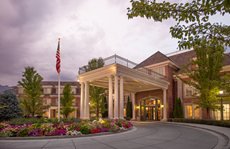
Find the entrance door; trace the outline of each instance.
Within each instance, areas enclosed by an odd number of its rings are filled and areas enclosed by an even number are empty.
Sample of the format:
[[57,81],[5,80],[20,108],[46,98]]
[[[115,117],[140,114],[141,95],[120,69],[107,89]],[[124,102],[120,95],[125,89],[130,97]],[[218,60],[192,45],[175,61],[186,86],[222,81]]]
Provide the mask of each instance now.
[[148,120],[152,121],[155,120],[157,120],[155,121],[160,120],[161,115],[160,108],[160,101],[159,99],[149,98],[150,99],[145,99],[141,101],[140,106],[140,108],[141,120],[146,121],[144,120]]

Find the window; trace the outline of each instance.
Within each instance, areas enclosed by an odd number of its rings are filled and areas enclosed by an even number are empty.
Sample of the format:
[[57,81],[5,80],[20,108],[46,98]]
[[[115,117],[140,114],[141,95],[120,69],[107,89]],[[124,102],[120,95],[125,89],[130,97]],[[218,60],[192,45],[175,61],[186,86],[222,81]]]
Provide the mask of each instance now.
[[189,84],[184,84],[184,96],[186,97],[190,97],[197,96],[198,95],[198,91],[192,86],[187,85]]
[[185,118],[194,119],[200,119],[201,117],[201,109],[197,106],[199,105],[193,104],[189,104],[185,105]]
[[72,93],[75,94],[76,94],[76,90],[75,87],[72,87]]
[[230,120],[230,104],[223,104],[223,116],[224,120]]
[[48,105],[49,103],[49,98],[43,98],[43,103],[44,105]]
[[163,75],[165,75],[165,69],[164,68],[166,67],[160,67],[152,69],[153,71]]
[[[228,103],[224,104],[223,105],[223,119],[226,120],[230,120],[230,104]],[[221,118],[221,114],[220,110],[213,110],[212,113],[212,119],[216,120],[220,120]],[[221,105],[216,105],[219,106]]]
[[186,105],[185,108],[185,118],[190,118],[191,120],[192,116],[192,105]]
[[57,104],[57,99],[56,98],[52,98],[51,100],[51,104],[52,106],[56,106]]
[[76,88],[76,94],[79,95],[80,93],[80,88]]
[[52,90],[52,94],[56,94],[56,88],[53,87]]
[[197,106],[199,105],[194,105],[194,118],[196,119],[200,119],[201,117],[201,109]]
[[18,88],[18,93],[21,94],[23,94],[23,88],[21,87]]
[[43,93],[46,94],[51,94],[51,88],[43,88]]

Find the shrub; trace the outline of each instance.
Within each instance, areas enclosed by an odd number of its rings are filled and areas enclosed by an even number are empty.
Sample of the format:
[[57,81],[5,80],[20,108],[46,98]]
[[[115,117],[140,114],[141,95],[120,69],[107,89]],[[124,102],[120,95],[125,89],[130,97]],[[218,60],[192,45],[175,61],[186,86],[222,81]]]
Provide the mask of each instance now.
[[29,132],[29,129],[27,128],[21,128],[23,129],[19,129],[18,133],[17,131],[17,136],[19,137],[23,137],[28,136]]
[[8,123],[12,125],[19,125],[28,124],[41,123],[45,120],[37,118],[36,118],[13,118],[15,119],[11,119]]
[[89,134],[91,131],[90,126],[86,124],[82,125],[80,127],[80,132],[83,134]]
[[18,100],[15,94],[14,94],[10,91],[5,91],[4,93],[0,95],[0,106],[1,104],[0,111],[0,121],[7,120],[14,118],[22,116],[21,115],[21,109],[20,111]]
[[176,98],[173,111],[173,117],[176,118],[183,118],[184,117],[183,114],[183,108],[181,103],[181,99],[180,98]]
[[167,120],[171,122],[175,122],[190,123],[195,123],[200,124],[213,125],[217,126],[228,127],[230,128],[230,121],[222,121],[212,120],[208,120],[192,119],[176,118],[172,119]]

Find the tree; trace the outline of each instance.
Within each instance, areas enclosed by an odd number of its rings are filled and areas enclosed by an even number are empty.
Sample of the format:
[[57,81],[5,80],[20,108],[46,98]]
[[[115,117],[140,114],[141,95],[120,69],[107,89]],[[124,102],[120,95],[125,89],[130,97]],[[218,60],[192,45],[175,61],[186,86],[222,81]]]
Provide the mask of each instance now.
[[20,97],[20,105],[24,115],[27,116],[31,116],[33,117],[38,116],[42,116],[43,112],[44,114],[44,109],[48,108],[47,107],[43,105],[43,102],[41,97],[42,93],[42,87],[41,82],[43,79],[37,72],[33,67],[26,67],[24,73],[23,71],[22,80],[18,82],[23,88],[24,89],[24,93],[22,97]]
[[227,74],[222,77],[221,78],[222,82],[221,80],[221,85],[220,89],[223,90],[227,91],[226,92],[225,94],[230,95],[230,74]]
[[[192,61],[191,65],[189,66],[197,66],[195,67],[189,67],[185,69],[185,74],[191,79],[188,81],[183,81],[193,86],[199,91],[200,97],[199,103],[200,107],[206,109],[206,113],[203,113],[203,118],[205,118],[209,119],[210,117],[210,110],[214,110],[218,108],[216,105],[217,101],[218,103],[218,98],[216,97],[218,94],[218,88],[220,88],[222,83],[220,75],[220,70],[222,69],[223,63],[223,47],[219,46],[220,47],[211,48],[213,47],[207,47],[204,42],[198,48],[196,47],[194,48],[196,52],[196,59]],[[206,49],[204,50],[199,50],[201,49]],[[207,117],[204,116],[207,115]]]
[[183,108],[181,103],[181,99],[180,98],[176,98],[173,111],[173,117],[176,118],[183,118],[184,117],[183,114]]
[[0,106],[1,104],[0,113],[0,121],[12,119],[10,118],[17,118],[17,117],[21,116],[21,111],[19,107],[19,103],[17,98],[15,94],[14,94],[10,91],[4,91],[3,94],[0,95]]
[[101,58],[96,59],[98,58],[94,58],[89,61],[87,67],[86,66],[86,71],[90,71],[100,68],[104,66],[104,60],[100,57]]
[[103,111],[102,114],[102,118],[107,118],[108,116],[108,106],[106,97],[104,95],[104,99],[102,104],[104,105],[104,109],[101,111]]
[[130,98],[128,95],[128,98],[126,108],[126,117],[127,119],[131,119],[132,117],[132,101],[131,103]]
[[230,46],[230,26],[217,23],[210,23],[209,20],[210,16],[216,15],[218,13],[223,16],[230,11],[230,0],[194,0],[190,2],[182,3],[172,3],[163,1],[162,3],[157,3],[156,0],[151,1],[149,0],[142,0],[138,1],[134,0],[131,0],[132,8],[128,8],[128,18],[131,18],[139,16],[141,17],[145,17],[148,19],[152,19],[155,21],[161,21],[166,20],[172,18],[177,22],[175,26],[170,28],[170,32],[173,38],[179,39],[179,48],[191,48],[195,45],[199,45],[201,41],[205,40],[207,45],[211,45],[215,43],[219,45],[226,46]]
[[[92,111],[95,111],[96,115],[97,120],[98,119],[101,112],[102,113],[106,111],[104,110],[106,110],[104,105],[105,105],[104,101],[105,95],[105,89],[100,87],[94,86],[90,86],[89,95],[90,93],[90,106]],[[95,58],[93,59],[88,62],[88,66],[86,67],[86,71],[90,71],[100,68],[104,66],[104,62],[102,58],[98,58],[98,59]]]
[[144,0],[136,1],[131,0],[132,8],[128,8],[128,17],[131,18],[139,16],[161,22],[170,18],[174,19],[177,22],[176,25],[170,28],[170,32],[173,38],[179,39],[178,46],[180,49],[193,48],[196,53],[197,59],[193,60],[192,65],[197,66],[195,70],[190,70],[186,72],[191,79],[189,83],[199,90],[200,94],[200,98],[199,102],[201,107],[206,109],[209,118],[210,109],[214,109],[216,101],[216,89],[220,87],[220,69],[222,68],[224,51],[224,46],[230,46],[230,26],[217,23],[213,23],[209,22],[209,17],[215,15],[218,13],[223,16],[230,11],[230,0],[193,0],[192,2],[180,3],[172,3],[166,2],[158,3],[154,0],[155,1],[148,1]]
[[68,118],[69,114],[74,111],[74,108],[71,106],[73,106],[72,103],[73,105],[74,96],[71,90],[71,86],[68,84],[64,86],[63,92],[63,96],[62,96],[60,101],[61,103],[61,114],[63,114],[65,118]]

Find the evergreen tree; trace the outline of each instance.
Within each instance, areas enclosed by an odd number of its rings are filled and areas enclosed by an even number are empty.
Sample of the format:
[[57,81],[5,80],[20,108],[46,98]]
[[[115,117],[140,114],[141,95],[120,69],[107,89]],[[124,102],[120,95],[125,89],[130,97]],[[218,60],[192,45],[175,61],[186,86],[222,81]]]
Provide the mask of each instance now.
[[63,96],[62,96],[60,101],[61,105],[61,115],[62,113],[64,117],[67,118],[68,118],[69,114],[74,111],[73,104],[74,96],[71,90],[71,86],[68,84],[64,86],[63,92]]
[[47,107],[43,105],[43,102],[41,97],[42,91],[42,87],[41,82],[43,79],[36,71],[33,67],[26,67],[24,73],[23,71],[22,80],[18,82],[23,88],[24,89],[24,93],[22,97],[20,97],[20,105],[24,115],[27,116],[31,116],[33,117],[38,116],[42,116],[43,113],[45,108],[47,108]]
[[126,117],[127,119],[131,119],[132,117],[132,101],[131,103],[130,98],[128,95],[128,98],[126,108]]
[[21,111],[19,107],[19,103],[17,98],[15,94],[14,94],[10,91],[5,91],[4,93],[0,94],[0,106],[1,104],[0,113],[0,121],[12,119],[10,118],[17,118],[17,117],[21,116]]
[[106,97],[104,95],[103,106],[104,104],[104,109],[101,111],[103,111],[102,114],[102,118],[107,118],[108,116],[108,106]]
[[180,98],[176,98],[174,106],[173,115],[174,118],[183,118],[184,117],[183,114],[183,108],[181,103],[181,99]]

